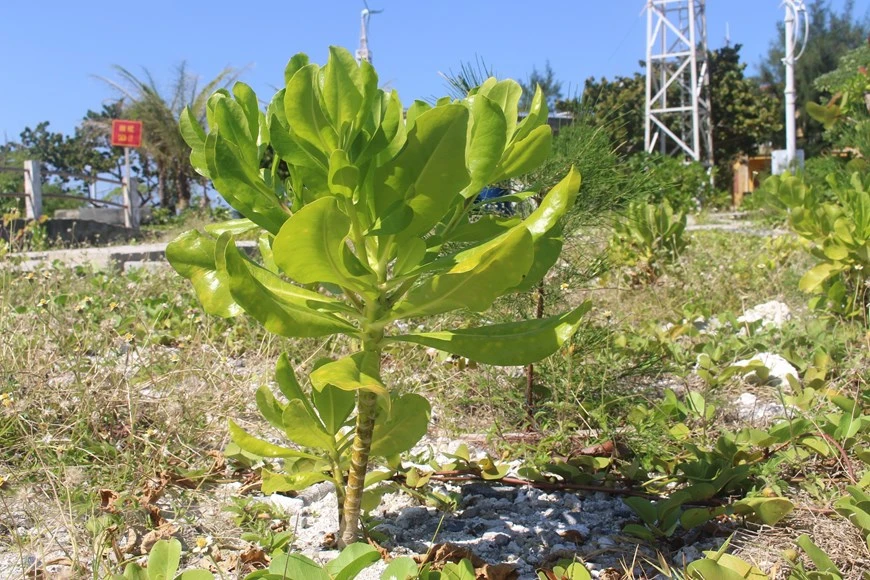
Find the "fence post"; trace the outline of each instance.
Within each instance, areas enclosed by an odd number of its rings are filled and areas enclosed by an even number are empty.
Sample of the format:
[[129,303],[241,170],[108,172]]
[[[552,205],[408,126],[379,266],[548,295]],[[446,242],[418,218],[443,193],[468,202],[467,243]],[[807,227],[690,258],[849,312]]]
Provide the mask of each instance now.
[[24,160],[24,172],[25,202],[25,217],[29,220],[36,220],[40,218],[42,214],[41,180],[40,171],[40,162],[32,160]]
[[140,197],[138,193],[138,186],[136,178],[130,178],[125,184],[123,188],[124,196],[124,203],[125,227],[133,229],[139,229],[139,223]]

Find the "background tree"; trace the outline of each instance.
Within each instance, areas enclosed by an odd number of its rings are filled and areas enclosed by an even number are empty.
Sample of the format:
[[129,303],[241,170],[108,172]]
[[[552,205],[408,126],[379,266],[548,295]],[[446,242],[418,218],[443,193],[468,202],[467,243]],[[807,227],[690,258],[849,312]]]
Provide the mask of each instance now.
[[[825,138],[822,125],[805,114],[806,103],[820,101],[820,90],[812,84],[816,78],[837,68],[839,58],[847,52],[861,45],[870,33],[870,21],[866,15],[857,19],[854,14],[854,0],[847,0],[840,14],[834,11],[827,0],[812,0],[808,5],[809,25],[809,40],[804,53],[796,63],[795,71],[796,100],[799,110],[797,121],[798,136],[802,135],[798,145],[805,149],[807,156],[813,155],[831,143]],[[780,102],[779,118],[784,117],[784,68],[782,62],[784,55],[784,24],[779,22],[777,36],[771,43],[767,56],[760,65],[760,80],[763,85],[769,85]],[[784,143],[784,136],[781,132],[777,137],[777,143]]]
[[100,77],[121,95],[120,103],[125,117],[143,121],[143,144],[140,152],[145,163],[153,164],[156,177],[157,196],[161,207],[182,210],[190,205],[192,184],[201,179],[188,162],[190,150],[182,138],[179,128],[179,118],[183,109],[188,108],[193,116],[201,125],[205,123],[206,101],[209,95],[219,88],[227,86],[236,80],[241,71],[227,67],[200,89],[198,77],[188,72],[184,62],[177,68],[175,77],[167,94],[161,94],[157,84],[149,71],[144,70],[142,79],[120,65],[114,67],[119,77],[117,81]]
[[740,44],[723,47],[707,53],[710,70],[711,108],[714,154],[721,183],[730,183],[731,164],[737,154],[755,154],[760,145],[773,141],[783,126],[780,101],[769,91],[765,91],[755,79],[747,78],[744,73],[747,64],[740,62]]
[[598,80],[591,77],[586,80],[581,97],[557,103],[559,109],[572,111],[577,116],[582,115],[590,117],[592,125],[599,128],[608,135],[614,147],[624,155],[642,152],[644,148],[644,124],[645,76],[641,73],[636,73],[630,77],[619,76],[610,81],[605,78]]

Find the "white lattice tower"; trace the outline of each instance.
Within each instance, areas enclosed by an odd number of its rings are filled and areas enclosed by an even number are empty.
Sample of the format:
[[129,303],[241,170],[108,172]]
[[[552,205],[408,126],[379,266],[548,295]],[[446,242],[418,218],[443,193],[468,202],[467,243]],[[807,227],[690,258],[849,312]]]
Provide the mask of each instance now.
[[668,155],[681,155],[712,166],[713,159],[709,93],[709,75],[707,65],[707,44],[705,0],[646,0],[647,20],[645,131],[645,149],[649,152],[658,151]]

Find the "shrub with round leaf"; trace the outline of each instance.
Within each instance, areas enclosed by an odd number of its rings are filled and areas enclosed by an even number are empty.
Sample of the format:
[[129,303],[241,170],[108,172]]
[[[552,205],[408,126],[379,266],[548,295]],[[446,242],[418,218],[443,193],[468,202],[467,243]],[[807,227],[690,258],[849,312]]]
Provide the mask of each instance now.
[[[182,134],[192,149],[191,163],[244,218],[181,234],[166,251],[175,270],[190,280],[204,308],[214,315],[233,316],[246,312],[272,333],[285,337],[325,337],[337,334],[349,336],[357,347],[347,356],[322,364],[311,373],[312,397],[320,397],[324,407],[308,404],[285,361],[278,366],[288,403],[277,403],[261,390],[259,404],[270,423],[311,447],[347,449],[349,461],[325,462],[321,473],[344,482],[341,539],[347,545],[359,537],[360,508],[370,454],[396,454],[409,447],[398,406],[413,407],[416,422],[428,420],[428,407],[392,395],[380,372],[385,351],[404,343],[431,347],[491,365],[524,365],[550,355],[575,333],[588,304],[554,317],[448,330],[408,332],[395,322],[438,315],[457,310],[485,311],[500,297],[532,288],[558,259],[562,244],[561,218],[574,203],[580,187],[580,175],[573,169],[547,193],[537,208],[523,221],[495,216],[482,221],[472,207],[481,188],[521,176],[546,160],[552,140],[544,97],[538,90],[528,115],[518,121],[517,103],[522,91],[516,81],[489,79],[462,100],[416,101],[405,110],[396,93],[381,90],[371,64],[357,63],[346,50],[331,47],[327,64],[319,67],[302,54],[292,57],[284,72],[285,85],[262,112],[256,94],[244,83],[215,93],[207,103],[208,132],[204,131],[188,113],[182,116]],[[256,454],[288,457],[307,470],[323,456],[271,445],[230,424],[235,444]],[[252,259],[235,244],[236,235],[257,230],[260,259]],[[269,148],[274,152],[269,167],[262,162]]]

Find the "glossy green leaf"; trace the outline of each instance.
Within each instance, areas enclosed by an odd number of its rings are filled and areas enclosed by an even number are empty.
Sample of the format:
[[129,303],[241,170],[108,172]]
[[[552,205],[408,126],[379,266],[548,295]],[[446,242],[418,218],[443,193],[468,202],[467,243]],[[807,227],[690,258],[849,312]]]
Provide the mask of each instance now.
[[445,564],[441,571],[441,580],[475,580],[477,577],[473,566],[470,560],[464,558],[457,563],[449,562]]
[[750,516],[750,519],[754,519],[764,524],[772,526],[775,525],[794,510],[794,504],[789,500],[785,498],[779,497],[768,498],[764,497],[756,497],[752,498],[745,498],[739,501],[734,504],[735,513]]
[[359,65],[351,54],[345,49],[330,45],[328,63],[321,69],[322,81],[322,94],[325,113],[334,128],[336,128],[344,145],[348,145],[351,137],[349,130],[354,123],[364,100],[362,81]]
[[468,197],[475,195],[485,186],[489,184],[504,151],[508,138],[504,113],[498,105],[484,95],[475,95],[471,109],[472,113],[472,124],[466,152],[466,164],[472,181],[463,191],[463,196]]
[[394,316],[404,318],[442,313],[461,308],[467,308],[474,311],[483,311],[490,307],[495,299],[499,297],[508,289],[520,283],[532,265],[534,256],[532,235],[525,228],[517,227],[496,242],[474,247],[457,255],[455,265],[447,272],[429,277],[411,291],[394,309]]
[[839,269],[834,264],[822,262],[804,274],[799,283],[799,288],[805,292],[814,292],[829,278]]
[[347,198],[352,198],[359,181],[359,169],[350,163],[347,153],[341,149],[337,149],[330,155],[329,164],[328,181],[330,189],[333,193],[339,194]]
[[215,236],[219,236],[224,233],[229,233],[235,236],[241,234],[257,229],[259,226],[247,218],[241,218],[217,223],[207,224],[204,227],[205,231]]
[[[395,455],[411,449],[428,431],[431,407],[428,401],[420,395],[410,393],[393,399],[391,403],[389,413],[382,410],[373,432],[371,451],[373,455],[384,457]],[[382,419],[386,413],[387,419]]]
[[342,550],[338,557],[329,562],[326,566],[325,569],[333,580],[352,580],[364,569],[380,559],[380,555],[377,549],[366,543],[355,543],[347,546]]
[[457,104],[431,109],[419,115],[413,128],[409,130],[404,147],[394,159],[378,169],[375,176],[375,184],[382,184],[374,201],[378,215],[395,202],[404,199],[414,213],[412,221],[401,234],[403,239],[420,236],[426,233],[442,218],[446,210],[470,180],[465,167],[465,150],[469,113],[465,107]]
[[317,389],[322,389],[327,385],[332,385],[340,389],[348,391],[365,390],[381,395],[387,395],[387,390],[381,381],[379,369],[380,361],[375,353],[364,351],[328,363],[314,370],[310,375],[311,384]]
[[241,449],[248,452],[261,457],[298,457],[319,460],[317,456],[273,444],[253,436],[248,433],[234,422],[230,418],[229,423],[229,430],[231,438]]
[[414,343],[459,355],[486,364],[509,366],[514,365],[524,365],[538,361],[552,354],[574,335],[581,322],[583,316],[591,307],[591,303],[587,301],[577,308],[564,314],[547,318],[500,324],[482,327],[450,331],[405,334],[392,337],[388,340]]
[[242,82],[235,82],[232,88],[232,92],[236,102],[243,113],[246,130],[246,137],[256,146],[258,142],[260,118],[261,113],[258,100],[256,94],[250,86]]
[[284,81],[286,85],[299,70],[309,64],[309,59],[307,55],[303,53],[296,53],[288,62],[284,71]]
[[380,580],[412,580],[417,578],[419,572],[417,563],[410,557],[404,556],[405,557],[394,558],[387,566],[381,575]]
[[362,278],[349,269],[346,239],[351,227],[350,218],[341,211],[335,198],[326,196],[305,206],[286,222],[276,237],[273,246],[276,264],[292,279],[302,284],[329,283],[363,292],[371,290],[374,279],[373,274]]
[[182,234],[167,245],[165,254],[168,261],[179,274],[190,281],[198,298],[207,313],[224,317],[232,317],[241,313],[242,309],[232,298],[227,279],[218,272],[215,261],[216,241],[208,236],[204,236],[194,229]]
[[687,578],[694,580],[744,580],[749,577],[755,580],[767,580],[766,575],[757,576],[759,575],[746,576],[735,570],[717,561],[710,559],[705,559],[701,560],[697,560],[689,564],[687,568],[688,573]]
[[210,175],[215,187],[232,207],[268,231],[276,233],[289,217],[289,213],[285,210],[274,191],[269,188],[259,175],[258,165],[247,165],[241,159],[241,152],[231,143],[219,136],[219,132],[213,132],[208,135],[206,142],[206,156]]
[[292,491],[300,491],[306,489],[311,486],[326,481],[332,481],[331,476],[323,471],[302,471],[295,473],[275,473],[263,468],[261,472],[262,481],[261,490],[263,494],[282,493]]
[[529,110],[525,118],[519,123],[513,136],[513,140],[521,140],[525,138],[537,127],[547,122],[548,110],[546,99],[540,86],[535,87],[535,92]]
[[226,277],[233,299],[250,315],[261,323],[269,331],[282,336],[293,337],[311,337],[342,333],[353,333],[354,329],[350,324],[331,314],[314,310],[305,299],[299,300],[286,296],[279,296],[254,277],[245,260],[239,253],[228,234],[220,237],[216,251],[219,272]]
[[257,389],[255,396],[257,407],[260,412],[270,425],[279,430],[284,430],[284,424],[282,417],[285,406],[275,399],[270,390],[267,386],[263,385]]
[[326,384],[322,389],[314,389],[311,394],[312,399],[320,417],[328,433],[334,436],[342,427],[355,407],[356,399],[352,391],[346,391]]
[[520,141],[515,141],[509,145],[497,167],[492,181],[501,181],[521,175],[530,171],[538,166],[546,160],[550,153],[552,142],[552,131],[549,125],[541,125],[531,131],[529,135]]
[[394,266],[394,271],[396,276],[404,275],[419,265],[426,255],[426,243],[422,240],[418,238],[412,238],[397,246],[397,257]]
[[125,567],[123,576],[115,575],[112,580],[148,580],[148,574],[146,570],[138,564],[134,562],[130,562]]
[[193,569],[191,570],[187,570],[178,575],[175,580],[215,580],[215,576],[207,570],[203,569]]
[[249,126],[245,111],[237,101],[231,98],[217,98],[214,104],[214,116],[216,124],[213,130],[218,132],[221,139],[227,143],[233,145],[233,150],[239,154],[238,161],[245,167],[256,170],[259,166],[256,143],[256,124]]
[[169,540],[160,540],[155,543],[150,552],[148,560],[148,565],[146,569],[149,580],[174,580],[179,563],[181,554],[181,543],[174,538]]
[[288,555],[283,554],[272,559],[269,568],[270,572],[277,575],[282,580],[331,580],[330,575],[326,572],[322,566],[309,558],[300,554],[292,554]]
[[338,137],[336,132],[325,115],[318,97],[319,67],[313,63],[299,69],[287,84],[283,101],[285,114],[288,124],[299,138],[309,143],[319,150],[328,158],[332,151],[338,147]]
[[205,132],[199,122],[193,115],[189,107],[185,107],[182,111],[179,117],[179,127],[182,137],[187,145],[191,148],[190,159],[191,164],[197,172],[207,178],[209,178],[208,166],[205,154],[206,136]]
[[335,438],[327,432],[321,420],[310,416],[304,404],[299,400],[289,401],[284,410],[282,416],[283,429],[288,439],[300,446],[330,451],[335,449]]
[[509,143],[512,139],[516,130],[519,110],[518,108],[519,100],[522,94],[522,87],[515,81],[511,79],[507,79],[499,81],[492,77],[490,77],[479,87],[478,94],[486,97],[496,104],[501,111],[506,122],[505,126],[506,136],[505,143]]

